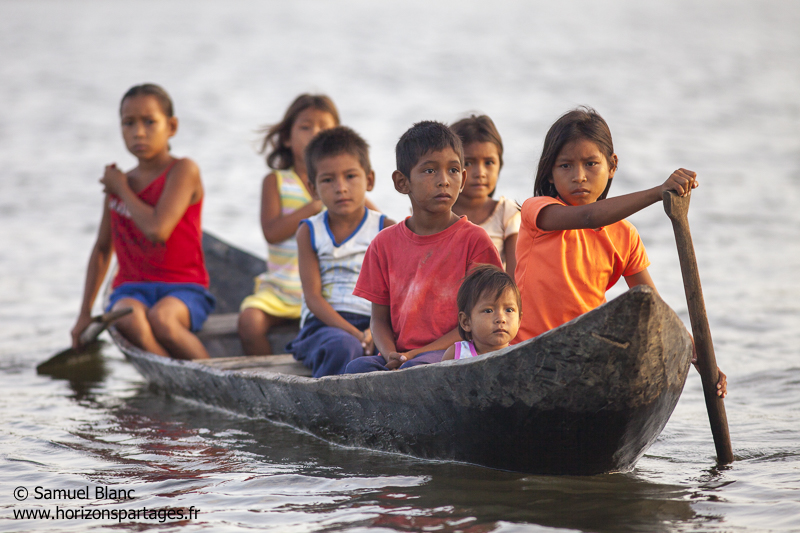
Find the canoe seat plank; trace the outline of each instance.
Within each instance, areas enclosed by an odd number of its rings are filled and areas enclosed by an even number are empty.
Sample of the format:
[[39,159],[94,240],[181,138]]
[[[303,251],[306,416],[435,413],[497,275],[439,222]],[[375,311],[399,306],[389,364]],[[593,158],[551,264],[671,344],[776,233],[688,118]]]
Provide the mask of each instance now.
[[[198,334],[198,337],[205,338],[228,335],[238,335],[238,313],[222,313],[209,315],[202,329]],[[286,324],[282,324],[274,327],[270,330],[270,335],[273,335],[285,333],[290,334],[292,339],[296,335],[298,328],[297,321],[291,321]]]
[[232,334],[236,334],[238,330],[237,325],[238,317],[238,313],[225,313],[223,314],[215,314],[209,315],[202,329],[198,335],[201,337],[208,337]]
[[305,367],[290,354],[283,354],[279,355],[251,356],[217,358],[199,361],[204,365],[222,370],[242,370],[271,373],[281,373],[302,376],[311,376],[311,370]]

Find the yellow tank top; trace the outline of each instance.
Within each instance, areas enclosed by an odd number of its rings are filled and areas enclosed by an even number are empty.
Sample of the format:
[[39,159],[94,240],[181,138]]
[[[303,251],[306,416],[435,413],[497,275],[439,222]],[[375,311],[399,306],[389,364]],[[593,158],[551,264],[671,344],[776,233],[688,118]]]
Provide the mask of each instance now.
[[[286,304],[300,306],[302,301],[302,288],[299,275],[297,244],[296,240],[293,236],[288,239],[276,244],[268,244],[267,271],[259,276],[259,283],[258,290],[269,289]],[[305,186],[292,168],[288,170],[275,170],[283,215],[288,215],[310,202],[312,199]]]

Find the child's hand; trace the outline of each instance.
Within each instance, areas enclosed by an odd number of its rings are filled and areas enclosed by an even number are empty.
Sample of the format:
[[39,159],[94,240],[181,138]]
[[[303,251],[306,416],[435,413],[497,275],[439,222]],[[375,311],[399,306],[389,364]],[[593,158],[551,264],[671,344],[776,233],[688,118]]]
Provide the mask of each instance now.
[[696,179],[697,174],[695,172],[681,168],[673,172],[670,176],[664,183],[661,188],[662,194],[667,191],[674,191],[680,196],[685,196],[690,193],[691,189],[696,188],[699,184]]
[[119,196],[122,189],[128,185],[127,179],[127,175],[118,169],[115,164],[110,164],[105,167],[105,171],[103,177],[99,180],[104,186],[104,193],[110,193]]
[[[727,395],[727,378],[725,373],[718,367],[717,368],[719,376],[718,381],[716,386],[717,390],[717,395],[724,399]],[[694,346],[694,340],[693,342],[693,350],[692,363],[697,369],[697,355],[696,350]]]
[[80,347],[80,336],[86,328],[91,323],[92,319],[89,314],[81,314],[78,318],[75,325],[71,331],[72,343],[72,347],[76,349]]
[[717,395],[722,398],[725,398],[727,395],[727,379],[726,375],[722,371],[722,370],[718,368],[719,375],[719,379],[717,385]]
[[390,370],[394,370],[400,367],[404,363],[408,360],[405,354],[403,354],[396,352],[390,352],[389,354],[383,357],[387,360],[386,367]]
[[368,327],[363,333],[363,335],[361,343],[364,350],[364,356],[372,356],[374,349],[374,343],[371,332]]

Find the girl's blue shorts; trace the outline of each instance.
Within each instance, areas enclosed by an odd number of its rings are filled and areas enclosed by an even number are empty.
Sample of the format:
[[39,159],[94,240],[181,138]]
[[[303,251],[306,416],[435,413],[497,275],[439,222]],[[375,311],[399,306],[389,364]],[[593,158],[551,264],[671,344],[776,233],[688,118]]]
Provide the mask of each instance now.
[[157,302],[167,296],[171,296],[180,300],[186,305],[190,313],[191,331],[195,332],[201,329],[208,316],[214,309],[217,300],[203,285],[187,283],[146,282],[127,282],[114,289],[109,298],[109,303],[106,309],[107,313],[120,299],[131,298],[139,301],[149,308],[153,307]]

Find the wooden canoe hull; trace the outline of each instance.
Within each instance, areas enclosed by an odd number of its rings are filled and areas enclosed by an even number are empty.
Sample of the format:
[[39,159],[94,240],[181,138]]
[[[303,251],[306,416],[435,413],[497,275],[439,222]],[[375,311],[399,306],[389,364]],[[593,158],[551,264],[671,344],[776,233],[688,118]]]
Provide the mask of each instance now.
[[168,393],[250,416],[287,424],[335,444],[411,455],[419,458],[455,461],[526,473],[586,475],[629,470],[660,434],[680,397],[690,365],[693,343],[682,322],[651,288],[640,286],[571,322],[519,345],[472,359],[424,365],[400,371],[316,378],[305,377],[301,366],[281,357],[199,362],[173,360],[138,350],[112,329],[112,336],[132,364],[156,387]]

